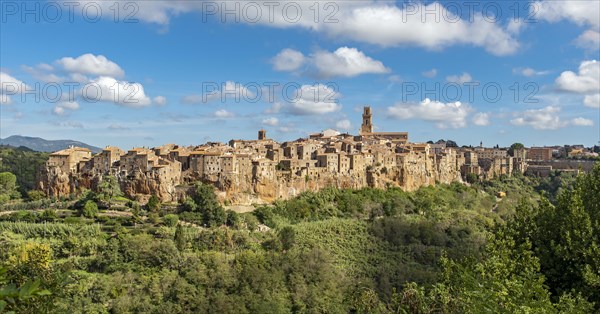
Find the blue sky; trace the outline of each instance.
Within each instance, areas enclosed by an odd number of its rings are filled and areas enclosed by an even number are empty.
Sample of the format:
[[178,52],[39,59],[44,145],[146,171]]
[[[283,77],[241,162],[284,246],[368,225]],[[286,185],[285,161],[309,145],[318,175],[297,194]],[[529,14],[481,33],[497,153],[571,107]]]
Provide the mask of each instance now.
[[[152,1],[77,1],[78,6],[71,9],[63,2],[43,1],[2,1],[0,8],[0,137],[17,134],[52,139],[77,139],[97,146],[116,145],[124,148],[175,143],[188,145],[239,138],[255,138],[258,129],[265,128],[269,136],[280,141],[295,139],[328,128],[357,134],[362,106],[372,105],[376,129],[388,131],[408,131],[413,142],[451,138],[461,144],[508,145],[518,141],[529,145],[580,144],[595,145],[600,139],[600,62],[600,1],[476,2],[473,10],[462,2],[302,1],[273,6],[272,17],[264,1]],[[224,17],[217,8],[224,5],[233,11]]]

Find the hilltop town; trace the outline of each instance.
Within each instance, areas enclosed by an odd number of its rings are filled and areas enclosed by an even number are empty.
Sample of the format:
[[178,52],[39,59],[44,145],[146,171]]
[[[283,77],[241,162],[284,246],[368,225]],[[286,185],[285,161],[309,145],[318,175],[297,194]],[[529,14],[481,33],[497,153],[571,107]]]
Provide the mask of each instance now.
[[[213,184],[217,188],[221,200],[234,204],[246,204],[268,202],[278,199],[287,199],[307,190],[317,190],[331,186],[340,188],[385,187],[395,186],[411,192],[423,186],[480,179],[484,180],[503,175],[528,172],[547,176],[552,170],[575,171],[591,169],[593,162],[554,161],[555,148],[539,147],[517,149],[474,147],[454,147],[443,141],[436,143],[411,143],[407,132],[374,132],[371,107],[364,107],[359,135],[344,134],[330,129],[297,140],[280,143],[268,138],[266,131],[261,129],[256,140],[232,140],[228,143],[210,142],[197,146],[187,147],[171,144],[153,148],[134,148],[126,152],[117,147],[108,146],[94,156],[88,148],[73,147],[50,154],[38,186],[49,196],[59,197],[78,193],[84,189],[95,189],[105,176],[115,176],[127,197],[143,199],[155,194],[163,201],[179,201],[185,198],[194,182],[200,181]],[[583,149],[576,148],[569,153],[584,153]]]

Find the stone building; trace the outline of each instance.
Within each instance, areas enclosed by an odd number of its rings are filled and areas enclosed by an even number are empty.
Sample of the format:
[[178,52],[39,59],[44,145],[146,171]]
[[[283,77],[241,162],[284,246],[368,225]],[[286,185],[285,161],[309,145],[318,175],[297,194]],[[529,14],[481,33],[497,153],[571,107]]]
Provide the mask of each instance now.
[[256,140],[232,140],[226,144],[211,142],[193,147],[185,147],[169,144],[154,148],[134,148],[126,152],[114,147],[108,147],[93,157],[88,149],[72,148],[51,154],[47,164],[46,174],[40,185],[49,194],[58,196],[76,192],[82,188],[94,189],[106,174],[116,176],[124,192],[131,197],[155,194],[165,201],[177,201],[185,197],[185,191],[198,181],[213,184],[218,189],[220,197],[236,204],[262,203],[281,198],[288,198],[307,190],[317,190],[329,186],[349,188],[375,187],[382,188],[394,186],[411,191],[423,186],[462,181],[462,177],[473,173],[484,178],[489,178],[503,174],[509,175],[514,171],[526,171],[525,152],[518,152],[519,156],[509,157],[503,149],[465,148],[447,147],[441,144],[409,143],[407,132],[374,132],[371,107],[365,107],[359,135],[341,134],[334,130],[326,130],[292,141],[279,143],[267,138],[267,130],[261,129]]
[[553,148],[549,147],[531,147],[527,152],[527,158],[528,160],[541,161],[548,161],[552,160]]
[[56,168],[65,173],[74,173],[78,172],[81,166],[79,162],[91,160],[92,155],[90,150],[86,148],[75,147],[71,146],[70,148],[52,153],[49,156],[47,164],[48,168]]

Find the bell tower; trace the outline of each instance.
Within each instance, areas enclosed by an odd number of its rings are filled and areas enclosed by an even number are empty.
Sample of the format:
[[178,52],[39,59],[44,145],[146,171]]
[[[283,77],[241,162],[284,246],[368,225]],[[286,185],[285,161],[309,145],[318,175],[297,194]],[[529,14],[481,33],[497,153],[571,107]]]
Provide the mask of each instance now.
[[258,140],[266,140],[266,130],[262,129],[258,131]]
[[361,130],[360,128],[359,134],[362,135],[373,133],[372,115],[370,106],[365,106],[363,110],[362,121]]

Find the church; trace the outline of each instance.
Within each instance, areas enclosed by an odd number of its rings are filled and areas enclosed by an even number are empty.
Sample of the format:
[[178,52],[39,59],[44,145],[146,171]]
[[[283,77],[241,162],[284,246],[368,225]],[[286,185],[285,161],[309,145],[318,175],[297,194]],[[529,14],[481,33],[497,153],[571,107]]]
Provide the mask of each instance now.
[[404,144],[408,142],[408,132],[374,132],[374,129],[372,121],[372,114],[370,106],[365,106],[363,110],[362,120],[362,124],[360,129],[359,134],[362,138],[367,139],[371,138],[376,139],[386,139],[390,140],[395,143]]

